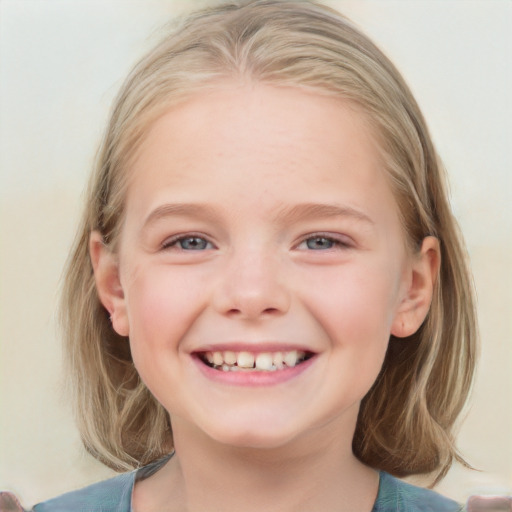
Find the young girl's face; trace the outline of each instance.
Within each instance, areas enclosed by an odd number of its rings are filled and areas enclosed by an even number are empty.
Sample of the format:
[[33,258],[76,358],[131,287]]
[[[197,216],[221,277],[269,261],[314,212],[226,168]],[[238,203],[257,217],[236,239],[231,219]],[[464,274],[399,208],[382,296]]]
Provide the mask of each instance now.
[[[104,249],[99,261],[119,271],[110,275],[102,300],[112,312],[114,329],[129,336],[134,363],[146,385],[170,413],[175,433],[181,426],[210,439],[237,446],[276,447],[305,436],[323,438],[330,433],[352,435],[360,402],[379,374],[391,332],[402,336],[419,327],[410,317],[417,258],[408,254],[398,211],[369,128],[358,109],[338,100],[295,89],[260,85],[241,86],[225,84],[174,107],[153,124],[133,166],[119,248],[118,266]],[[255,359],[256,369],[241,369]]]

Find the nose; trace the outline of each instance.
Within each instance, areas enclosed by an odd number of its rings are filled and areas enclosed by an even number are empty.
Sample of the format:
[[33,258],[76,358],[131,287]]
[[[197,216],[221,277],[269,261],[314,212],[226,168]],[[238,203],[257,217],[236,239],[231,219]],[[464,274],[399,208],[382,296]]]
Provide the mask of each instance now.
[[289,310],[291,296],[286,281],[285,273],[277,257],[261,250],[241,251],[227,259],[224,269],[214,292],[214,305],[217,311],[222,314],[246,320],[254,320],[262,318],[283,315]]

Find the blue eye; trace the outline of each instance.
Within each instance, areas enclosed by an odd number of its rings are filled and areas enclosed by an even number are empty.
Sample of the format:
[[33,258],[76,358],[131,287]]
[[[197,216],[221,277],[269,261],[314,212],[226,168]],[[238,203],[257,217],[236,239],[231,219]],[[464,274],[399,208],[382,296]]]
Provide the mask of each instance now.
[[178,242],[181,248],[190,251],[200,251],[204,250],[208,246],[208,242],[204,238],[200,238],[197,236],[192,236],[187,238],[183,238]]
[[174,238],[165,242],[162,247],[165,249],[169,249],[174,248],[179,250],[190,251],[201,251],[212,248],[212,244],[204,238],[198,236],[194,236],[182,236]]
[[205,250],[208,246],[208,242],[203,238],[192,236],[194,237],[189,237],[183,238],[177,241],[181,248],[185,250]]
[[308,238],[305,242],[308,249],[317,250],[323,250],[330,249],[334,247],[336,243],[335,241],[329,238],[322,236],[317,236]]
[[303,240],[296,248],[300,250],[322,251],[335,250],[337,249],[342,250],[352,248],[353,244],[349,238],[344,235],[338,234],[333,235],[327,234],[320,233],[316,234],[313,234]]

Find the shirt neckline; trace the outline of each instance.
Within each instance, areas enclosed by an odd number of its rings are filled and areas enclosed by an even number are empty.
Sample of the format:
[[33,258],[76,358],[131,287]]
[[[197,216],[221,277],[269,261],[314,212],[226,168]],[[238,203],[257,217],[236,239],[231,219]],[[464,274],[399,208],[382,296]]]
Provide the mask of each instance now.
[[[129,489],[130,500],[128,512],[135,512],[133,508],[133,496],[135,485],[138,481],[141,481],[153,475],[165,465],[173,456],[175,452],[173,452],[147,465],[132,471],[131,476],[131,489]],[[378,492],[374,503],[371,512],[380,512],[380,507],[379,503],[381,503],[386,491],[385,487],[383,483],[386,479],[386,473],[382,471],[378,471],[379,477]]]

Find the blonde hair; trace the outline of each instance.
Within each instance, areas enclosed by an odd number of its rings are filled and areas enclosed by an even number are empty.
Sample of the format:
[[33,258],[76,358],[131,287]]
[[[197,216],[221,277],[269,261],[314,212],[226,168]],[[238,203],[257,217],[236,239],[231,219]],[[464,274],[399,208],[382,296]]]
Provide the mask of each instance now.
[[185,19],[133,69],[117,97],[88,189],[83,218],[67,268],[62,299],[62,314],[69,374],[74,384],[75,410],[83,442],[89,452],[110,467],[121,470],[145,464],[171,451],[172,435],[168,414],[145,387],[133,366],[128,341],[115,333],[97,295],[88,249],[90,232],[100,230],[105,243],[115,246],[123,216],[127,169],[150,124],[173,104],[226,80],[246,80],[311,89],[356,103],[373,123],[410,246],[417,248],[427,234],[439,238],[441,249],[441,268],[429,314],[420,329],[407,339],[391,338],[382,371],[362,403],[353,443],[353,451],[362,462],[397,476],[426,473],[442,478],[454,459],[462,461],[454,445],[453,429],[470,389],[474,370],[477,334],[472,284],[464,246],[447,199],[444,173],[421,112],[401,75],[380,50],[342,15],[324,6],[305,1],[259,0],[225,3],[193,14]]

